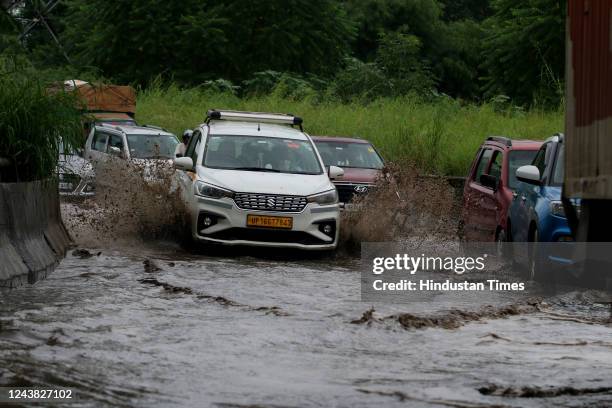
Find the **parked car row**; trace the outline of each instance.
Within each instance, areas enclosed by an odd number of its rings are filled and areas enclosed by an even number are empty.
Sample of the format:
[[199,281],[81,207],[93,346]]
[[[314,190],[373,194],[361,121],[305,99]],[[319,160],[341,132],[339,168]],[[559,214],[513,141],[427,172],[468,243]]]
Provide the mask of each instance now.
[[[564,243],[573,241],[561,198],[564,169],[564,134],[555,134],[543,142],[512,140],[502,137],[489,137],[480,148],[472,166],[464,187],[463,216],[462,222],[464,239],[482,242],[495,240],[498,244],[499,252],[511,256],[514,262],[525,266],[530,280],[547,280],[554,271],[556,264],[566,264],[570,261],[562,257],[539,253],[540,242],[553,242]],[[578,212],[580,202],[572,202]],[[526,243],[526,245],[506,244],[511,242],[516,243]]]
[[181,146],[175,134],[153,126],[118,125],[114,123],[96,123],[91,129],[80,155],[64,156],[65,163],[79,163],[80,166],[60,166],[60,192],[64,195],[88,197],[96,193],[92,163],[104,160],[129,160],[136,163],[158,160],[172,161],[177,169],[176,175],[191,222],[187,228],[190,240],[207,243],[295,248],[314,250],[332,250],[338,243],[340,210],[356,196],[365,194],[374,187],[385,162],[370,142],[360,139],[329,137],[311,137],[302,130],[302,119],[294,115],[210,110],[204,124],[184,133],[187,146]]

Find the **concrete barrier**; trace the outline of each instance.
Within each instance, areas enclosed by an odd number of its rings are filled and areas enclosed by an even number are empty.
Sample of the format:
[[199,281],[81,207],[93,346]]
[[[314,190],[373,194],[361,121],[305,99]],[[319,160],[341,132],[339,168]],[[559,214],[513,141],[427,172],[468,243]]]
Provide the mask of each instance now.
[[61,219],[57,184],[51,181],[36,181],[25,183],[0,183],[0,287],[14,287],[27,283],[31,284],[44,277],[51,272],[63,257],[71,241]]

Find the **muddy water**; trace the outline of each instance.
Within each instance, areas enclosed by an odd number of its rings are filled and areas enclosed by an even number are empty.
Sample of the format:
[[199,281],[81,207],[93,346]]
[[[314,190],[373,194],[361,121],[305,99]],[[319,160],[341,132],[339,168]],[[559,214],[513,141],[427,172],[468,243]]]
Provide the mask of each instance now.
[[110,249],[95,248],[69,255],[47,280],[3,294],[0,298],[0,385],[73,387],[80,398],[76,406],[166,407],[171,406],[269,407],[336,406],[342,407],[405,406],[443,406],[466,407],[495,406],[612,406],[612,327],[603,323],[609,313],[604,306],[591,303],[584,294],[571,293],[541,300],[537,287],[520,299],[505,297],[485,299],[495,307],[511,304],[528,304],[527,309],[511,315],[490,313],[475,321],[462,321],[450,330],[442,327],[407,328],[395,317],[407,312],[416,316],[449,315],[448,309],[477,310],[483,306],[476,297],[454,306],[441,301],[405,305],[367,304],[360,302],[358,260],[351,258],[328,258],[312,259],[296,256],[282,259],[242,254],[230,257],[187,254],[172,243]]
[[[608,307],[594,303],[589,293],[570,292],[550,298],[538,286],[517,297],[504,294],[439,297],[402,305],[361,303],[359,259],[345,255],[318,258],[298,253],[229,252],[214,255],[184,252],[177,244],[174,215],[181,207],[168,188],[131,188],[108,181],[95,202],[80,206],[64,205],[63,216],[81,250],[70,254],[49,278],[34,285],[0,294],[0,386],[61,386],[74,388],[79,401],[72,406],[105,407],[307,407],[436,406],[467,407],[612,406],[612,327],[607,323]],[[438,184],[416,182],[413,177],[402,177],[398,186],[371,194],[373,205],[345,221],[343,247],[358,247],[361,241],[393,240],[402,234],[432,238],[454,234],[447,190]],[[402,227],[374,229],[368,219],[376,219],[378,224]]]

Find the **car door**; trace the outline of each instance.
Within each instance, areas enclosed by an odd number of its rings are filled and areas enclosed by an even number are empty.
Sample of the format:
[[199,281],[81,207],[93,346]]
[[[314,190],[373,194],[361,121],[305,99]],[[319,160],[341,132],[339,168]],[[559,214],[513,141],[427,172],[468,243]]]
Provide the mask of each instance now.
[[480,182],[480,175],[488,173],[494,151],[492,147],[486,147],[481,152],[474,172],[468,182],[468,190],[466,200],[467,215],[464,227],[465,235],[466,239],[472,241],[488,241],[492,239],[491,226],[495,219],[495,213],[491,214],[491,200],[494,196],[492,190],[484,186]]
[[498,226],[502,225],[501,219],[506,216],[502,212],[503,208],[502,203],[504,199],[503,192],[499,187],[503,172],[504,160],[504,151],[494,148],[494,151],[489,170],[487,174],[494,177],[497,181],[498,188],[494,189],[488,187],[486,196],[483,202],[483,212],[486,213],[487,227],[491,235],[489,235],[495,240]]
[[179,184],[181,188],[183,201],[189,205],[194,198],[194,184],[197,179],[196,174],[199,155],[202,143],[202,133],[200,129],[194,131],[185,152],[185,157],[189,157],[192,159],[194,166],[191,171],[178,170],[178,176]]
[[107,144],[109,135],[105,132],[100,131],[96,130],[93,135],[91,142],[87,147],[86,156],[87,159],[95,162],[100,160],[106,156]]
[[[517,194],[513,197],[513,202],[511,206],[512,237],[514,241],[521,242],[528,242],[529,225],[532,219],[532,214],[540,193],[540,186],[535,185],[522,182],[519,182],[519,186],[517,190]],[[551,150],[551,142],[544,144],[540,149],[531,164],[539,168],[541,178],[545,173],[547,161]]]

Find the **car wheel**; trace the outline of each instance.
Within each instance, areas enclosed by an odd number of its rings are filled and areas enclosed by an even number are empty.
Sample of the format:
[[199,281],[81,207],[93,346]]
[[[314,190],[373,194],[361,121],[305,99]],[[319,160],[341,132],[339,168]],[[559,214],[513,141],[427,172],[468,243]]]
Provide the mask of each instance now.
[[541,247],[539,244],[539,233],[537,229],[534,229],[531,241],[529,242],[528,263],[528,273],[527,278],[532,281],[552,283],[551,279],[553,276],[549,268],[544,262],[541,255]]

